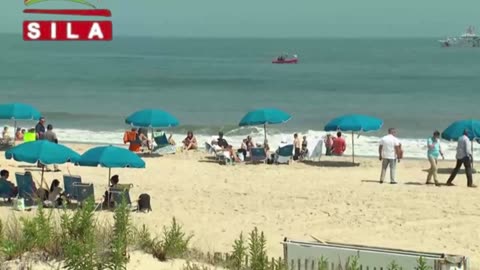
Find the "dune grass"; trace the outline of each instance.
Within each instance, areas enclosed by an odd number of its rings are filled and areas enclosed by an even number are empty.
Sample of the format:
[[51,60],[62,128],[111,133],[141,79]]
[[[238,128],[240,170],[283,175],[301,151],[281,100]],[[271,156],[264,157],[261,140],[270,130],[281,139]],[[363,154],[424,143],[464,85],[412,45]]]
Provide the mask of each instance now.
[[[210,269],[208,265],[213,265],[232,270],[284,270],[291,269],[292,265],[286,265],[282,258],[274,259],[269,259],[266,249],[267,240],[263,232],[255,227],[246,238],[242,232],[232,245],[232,250],[224,256],[216,253],[213,259],[210,255],[188,247],[193,235],[185,233],[183,226],[173,217],[170,226],[166,226],[157,234],[152,234],[146,226],[134,227],[131,221],[130,210],[124,201],[114,209],[113,224],[107,220],[99,221],[95,216],[95,203],[90,200],[76,210],[72,211],[65,209],[44,209],[40,204],[34,217],[15,217],[5,220],[0,220],[0,264],[6,261],[17,259],[21,259],[23,265],[30,265],[38,261],[49,262],[53,269],[86,270],[108,269],[117,270],[126,270],[130,257],[129,252],[136,250],[144,251],[161,261],[179,258],[187,260],[184,270],[205,270]],[[358,257],[350,257],[347,262],[346,270],[356,270],[360,269]],[[318,263],[318,270],[330,270],[328,261],[322,257]],[[416,270],[431,270],[423,258],[419,258]],[[389,266],[387,270],[398,270],[403,269],[393,261]]]

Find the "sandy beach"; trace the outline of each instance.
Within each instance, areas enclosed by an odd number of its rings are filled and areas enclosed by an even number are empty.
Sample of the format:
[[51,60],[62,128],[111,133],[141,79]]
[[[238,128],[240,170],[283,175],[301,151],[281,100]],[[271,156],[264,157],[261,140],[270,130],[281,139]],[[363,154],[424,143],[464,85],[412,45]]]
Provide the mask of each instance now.
[[[132,213],[133,220],[136,225],[146,224],[155,233],[161,234],[162,225],[168,225],[174,215],[187,231],[193,233],[192,246],[206,252],[211,251],[229,252],[234,239],[242,232],[248,233],[256,226],[266,234],[269,256],[282,256],[281,240],[285,237],[297,240],[313,240],[311,236],[327,241],[378,246],[465,255],[471,258],[473,269],[480,269],[480,203],[478,199],[479,189],[466,188],[466,176],[460,173],[455,180],[456,187],[437,187],[424,185],[428,160],[402,160],[397,166],[397,185],[379,184],[380,162],[374,158],[357,158],[361,166],[350,167],[350,157],[323,157],[320,163],[296,163],[289,165],[259,165],[239,164],[232,166],[219,165],[204,152],[200,150],[161,157],[149,157],[144,159],[147,164],[146,169],[114,169],[111,174],[119,174],[121,183],[132,183],[131,195],[132,199],[143,193],[151,194],[153,212],[146,214]],[[96,197],[99,201],[107,185],[108,169],[104,168],[78,167],[71,164],[60,165],[61,173],[45,173],[48,184],[57,177],[62,182],[62,174],[81,175],[84,182],[95,183]],[[1,155],[0,167],[9,170],[13,182],[13,173],[29,169],[28,164],[7,160]],[[448,169],[454,167],[454,161],[439,161],[440,181],[445,182],[448,177]],[[0,207],[0,217],[5,218],[14,213],[10,207]],[[69,144],[73,149],[81,153],[93,145]],[[108,211],[101,211],[99,219],[113,215]],[[40,181],[40,171],[33,171],[34,179]],[[474,174],[474,183],[478,185],[478,176]]]

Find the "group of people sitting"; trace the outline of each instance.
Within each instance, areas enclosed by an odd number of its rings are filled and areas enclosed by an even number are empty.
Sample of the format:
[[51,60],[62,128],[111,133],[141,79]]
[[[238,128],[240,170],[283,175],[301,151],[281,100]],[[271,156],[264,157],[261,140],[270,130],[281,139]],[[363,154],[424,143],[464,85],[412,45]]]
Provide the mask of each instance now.
[[[230,157],[233,161],[240,162],[246,160],[252,148],[264,148],[267,155],[267,163],[273,163],[275,157],[279,152],[280,149],[288,145],[287,141],[284,137],[276,151],[272,152],[270,151],[270,147],[267,140],[264,141],[264,144],[255,144],[251,136],[247,136],[242,142],[239,148],[235,151],[232,145],[228,143],[224,136],[223,132],[219,132],[218,137],[210,142],[215,151],[222,151]],[[303,136],[303,141],[297,133],[295,133],[293,143],[294,149],[293,156],[293,160],[302,160],[308,153],[306,136]]]
[[[66,203],[70,203],[70,199],[64,191],[60,186],[60,182],[58,179],[54,179],[51,184],[49,188],[37,188],[35,182],[33,182],[32,190],[34,191],[34,199],[37,199],[43,202],[43,205],[49,207],[57,207],[62,206]],[[13,198],[17,197],[19,191],[17,186],[9,180],[10,174],[8,170],[0,170],[0,194],[2,198],[7,198],[9,202]],[[118,175],[113,175],[110,179],[110,183],[109,188],[113,188],[119,185],[120,180]],[[108,190],[105,192],[103,205],[108,206],[112,204],[112,196]],[[28,171],[24,174],[31,174]]]
[[[148,130],[144,128],[136,129],[138,128],[133,128],[129,131],[124,132],[124,136],[123,140],[125,144],[129,143],[129,150],[133,152],[139,152],[146,148],[147,149],[151,151],[153,148],[153,144],[152,140],[148,137]],[[175,142],[172,137],[171,133],[167,140],[170,145],[175,145]]]
[[27,130],[20,127],[17,128],[15,132],[15,138],[13,138],[10,134],[10,130],[6,125],[3,129],[1,138],[0,139],[0,144],[11,145],[13,144],[14,140],[17,141],[25,141],[23,142],[33,141],[37,139],[37,134],[34,127]]
[[[34,181],[32,188],[37,199],[41,200],[46,206],[61,206],[67,199],[63,191],[60,187],[60,182],[58,179],[54,179],[48,189],[42,187],[38,189]],[[12,198],[17,197],[19,191],[17,186],[10,181],[9,178],[10,174],[8,170],[0,170],[0,192],[2,197],[7,198],[10,202]],[[26,174],[30,174],[30,172],[26,172]]]

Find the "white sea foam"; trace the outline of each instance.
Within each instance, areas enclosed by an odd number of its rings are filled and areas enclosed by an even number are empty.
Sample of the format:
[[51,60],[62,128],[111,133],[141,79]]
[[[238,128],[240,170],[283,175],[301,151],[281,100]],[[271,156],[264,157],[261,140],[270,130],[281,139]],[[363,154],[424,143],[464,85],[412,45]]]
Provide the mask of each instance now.
[[[54,129],[60,142],[71,142],[101,144],[123,144],[123,130],[111,131],[95,131],[76,129]],[[355,143],[355,154],[359,156],[378,156],[378,143],[381,138],[367,134],[355,135],[354,139]],[[408,138],[400,138],[405,158],[426,158],[426,138],[422,139]],[[293,135],[289,134],[275,133],[267,136],[271,148],[276,148],[284,138],[289,142],[293,142]],[[299,134],[302,136],[306,135],[310,147],[309,148],[313,146],[326,135],[326,132],[310,130],[304,134]],[[451,160],[455,159],[456,142],[452,142],[442,141],[442,147],[445,154],[445,158]],[[236,130],[225,134],[226,141],[235,147],[240,147],[242,141],[247,135],[230,135],[233,133],[240,133]],[[263,129],[260,128],[251,130],[253,139],[255,143],[262,143],[264,138]],[[200,147],[203,147],[205,142],[210,142],[218,136],[195,134]],[[351,155],[352,151],[351,142],[351,133],[343,133],[347,143],[346,155]],[[178,144],[185,138],[185,134],[173,134],[173,138]],[[480,155],[480,150],[477,146],[474,152],[474,159],[479,161]],[[335,135],[335,133],[330,134]]]

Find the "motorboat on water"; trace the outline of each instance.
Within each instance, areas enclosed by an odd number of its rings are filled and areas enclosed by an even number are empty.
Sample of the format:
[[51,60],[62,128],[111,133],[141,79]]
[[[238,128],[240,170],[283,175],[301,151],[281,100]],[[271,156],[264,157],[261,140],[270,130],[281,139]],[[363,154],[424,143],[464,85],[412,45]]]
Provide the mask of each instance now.
[[452,38],[448,37],[446,39],[440,40],[438,41],[440,42],[442,47],[480,47],[480,38],[475,32],[475,30],[473,26],[469,26],[464,34],[463,33],[460,37],[456,37]]
[[284,55],[280,56],[275,59],[272,60],[272,63],[275,64],[297,64],[298,62],[298,57],[295,53],[292,57],[288,57],[288,55]]

